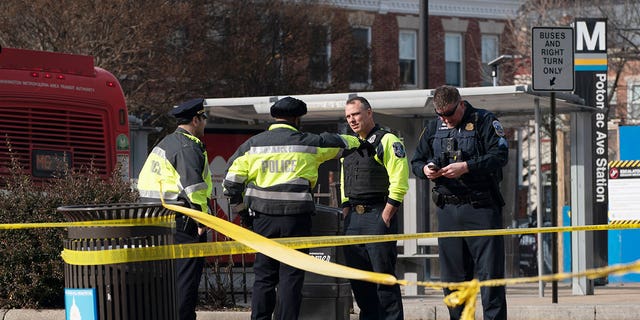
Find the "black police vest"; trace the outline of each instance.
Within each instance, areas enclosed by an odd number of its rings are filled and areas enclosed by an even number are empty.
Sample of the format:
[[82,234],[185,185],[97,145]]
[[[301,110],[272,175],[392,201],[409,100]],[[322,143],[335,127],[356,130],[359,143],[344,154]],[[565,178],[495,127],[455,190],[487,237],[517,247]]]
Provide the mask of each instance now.
[[[352,153],[346,156],[343,161],[344,171],[344,191],[346,196],[351,200],[356,200],[383,201],[388,194],[389,182],[389,177],[384,166],[377,162],[374,158],[375,153],[369,154],[367,150],[362,150]],[[383,136],[389,132],[379,129],[370,136],[375,137],[371,143],[376,150],[377,150]]]
[[[443,167],[453,162],[462,162],[484,153],[484,149],[479,144],[478,126],[483,120],[484,110],[475,110],[465,118],[461,124],[455,128],[447,128],[439,118],[436,122],[436,129],[433,142],[433,150],[439,166]],[[485,173],[467,173],[463,175],[458,179],[439,179],[437,182],[448,190],[441,190],[446,193],[452,193],[458,195],[467,194],[473,190],[480,191],[491,190],[493,182],[490,172]]]

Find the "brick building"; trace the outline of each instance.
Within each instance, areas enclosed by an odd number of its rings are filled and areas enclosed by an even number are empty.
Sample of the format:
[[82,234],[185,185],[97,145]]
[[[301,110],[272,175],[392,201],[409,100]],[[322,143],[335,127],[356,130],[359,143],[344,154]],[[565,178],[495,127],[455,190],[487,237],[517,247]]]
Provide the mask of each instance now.
[[[345,15],[351,28],[352,36],[349,48],[351,55],[350,71],[348,74],[349,90],[383,90],[408,89],[426,87],[432,88],[445,83],[459,87],[492,86],[491,70],[487,63],[505,52],[509,44],[505,40],[505,35],[508,31],[508,19],[515,16],[522,0],[453,1],[437,0],[428,1],[429,15],[426,49],[429,55],[425,59],[421,38],[420,0],[377,1],[353,0],[331,0],[330,4],[340,9],[341,13]],[[311,76],[326,81],[332,81],[328,66],[332,56],[343,52],[345,43],[327,43],[317,51],[316,62],[322,62],[323,68],[309,68],[313,70],[326,70],[324,75]],[[429,66],[426,86],[422,79],[425,62]]]

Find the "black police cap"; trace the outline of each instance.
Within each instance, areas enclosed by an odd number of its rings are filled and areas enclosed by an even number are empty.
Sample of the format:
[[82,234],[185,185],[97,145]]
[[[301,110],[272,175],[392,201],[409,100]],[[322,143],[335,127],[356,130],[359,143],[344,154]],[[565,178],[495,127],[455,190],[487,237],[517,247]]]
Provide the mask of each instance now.
[[290,97],[286,97],[279,100],[272,105],[270,109],[271,116],[275,118],[292,117],[299,117],[305,115],[307,112],[307,108],[306,103],[298,99]]
[[204,107],[204,98],[197,98],[184,102],[179,105],[174,107],[173,109],[169,111],[169,115],[170,115],[178,119],[192,119],[194,116],[206,113],[205,112]]

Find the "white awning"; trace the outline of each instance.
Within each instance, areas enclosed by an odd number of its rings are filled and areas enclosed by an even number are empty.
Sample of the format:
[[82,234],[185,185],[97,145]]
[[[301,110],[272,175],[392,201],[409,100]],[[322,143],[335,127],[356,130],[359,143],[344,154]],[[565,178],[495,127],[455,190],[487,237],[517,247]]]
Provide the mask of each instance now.
[[[421,89],[419,90],[379,91],[299,95],[290,95],[307,103],[308,113],[303,117],[303,121],[323,121],[340,120],[344,118],[344,105],[348,98],[355,96],[362,96],[368,100],[376,113],[399,117],[414,118],[425,118],[435,116],[431,102],[434,89]],[[550,104],[550,92],[534,92],[526,85],[509,86],[460,88],[460,95],[475,107],[488,109],[499,116],[507,116],[532,115],[534,111],[535,99],[540,99],[540,106],[547,109]],[[211,98],[205,99],[205,105],[208,109],[211,116],[245,121],[253,123],[272,121],[270,114],[270,108],[273,103],[284,96],[260,96],[256,97],[228,98]],[[584,100],[574,94],[566,93],[556,93],[556,107],[557,113],[561,113],[580,110],[587,111],[592,108],[583,106]]]

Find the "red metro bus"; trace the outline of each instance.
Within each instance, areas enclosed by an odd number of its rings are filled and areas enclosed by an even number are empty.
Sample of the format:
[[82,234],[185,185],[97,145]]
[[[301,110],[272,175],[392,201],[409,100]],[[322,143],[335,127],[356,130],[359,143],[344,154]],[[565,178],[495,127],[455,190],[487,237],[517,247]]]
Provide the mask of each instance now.
[[93,167],[100,175],[106,178],[119,166],[124,179],[129,179],[129,135],[128,118],[124,95],[119,83],[111,73],[94,65],[94,60],[91,56],[7,48],[0,48],[0,178],[8,175],[11,153],[17,156],[20,166],[30,172],[36,182],[52,177],[57,172],[64,169],[76,169]]

